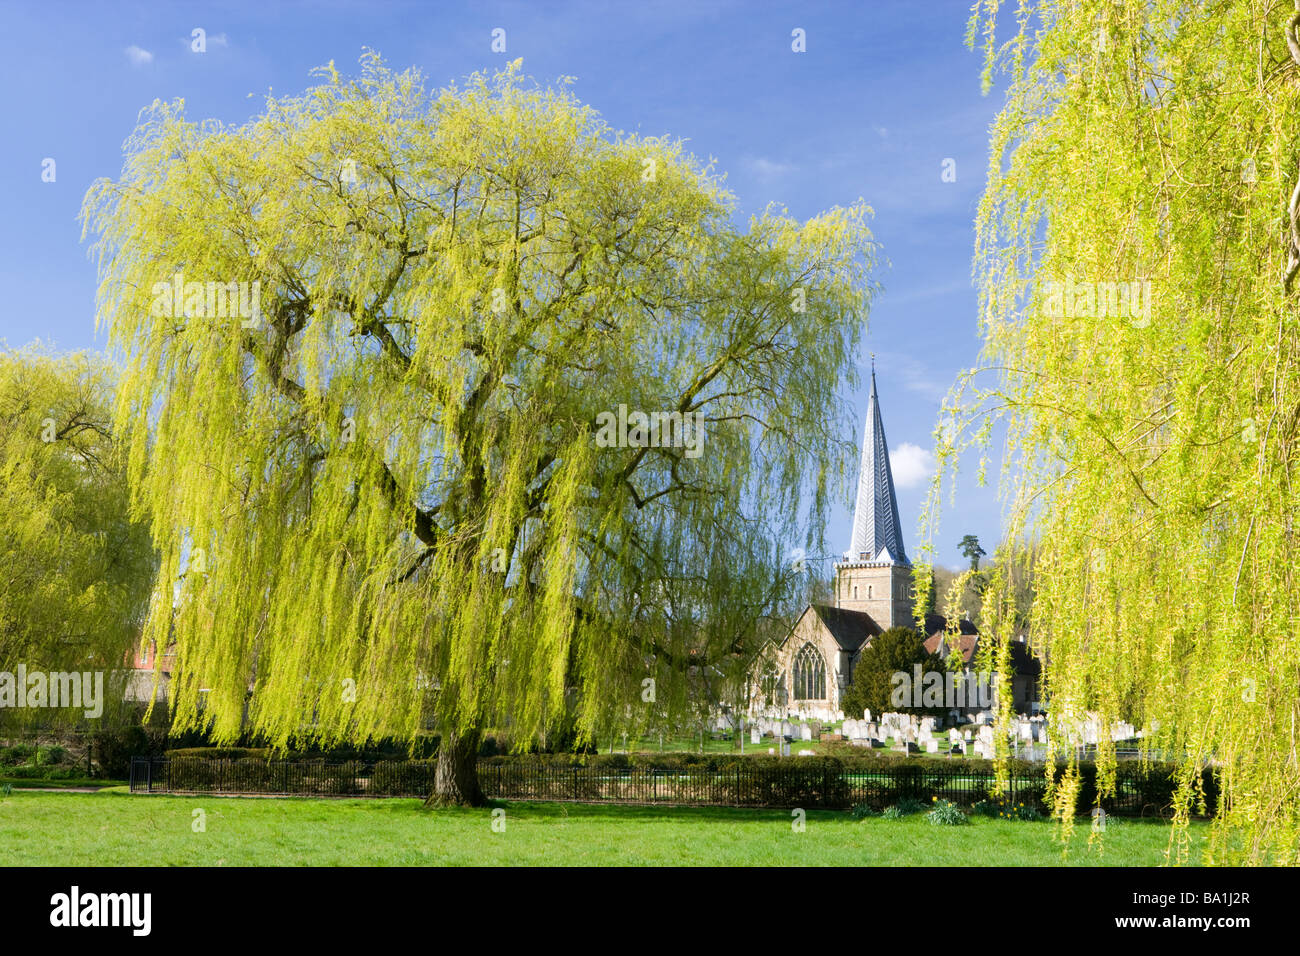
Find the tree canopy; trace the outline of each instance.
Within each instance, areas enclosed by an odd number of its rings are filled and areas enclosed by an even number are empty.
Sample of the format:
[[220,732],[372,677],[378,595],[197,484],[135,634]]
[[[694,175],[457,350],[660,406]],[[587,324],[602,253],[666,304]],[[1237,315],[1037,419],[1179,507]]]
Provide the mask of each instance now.
[[[1050,662],[1044,675],[1054,743],[1067,753],[1086,714],[1133,721],[1145,729],[1144,747],[1181,761],[1173,858],[1185,858],[1187,819],[1200,803],[1198,768],[1214,764],[1224,789],[1207,860],[1290,863],[1300,860],[1300,765],[1295,742],[1300,713],[1300,614],[1294,475],[1300,431],[1300,338],[1297,334],[1298,191],[1300,64],[1296,7],[1267,0],[1212,0],[1194,10],[1179,2],[1118,3],[1029,0],[1019,5],[1008,39],[996,2],[980,5],[970,27],[988,51],[988,79],[1005,78],[1008,98],[992,132],[988,187],[978,215],[975,272],[980,287],[984,361],[954,391],[940,435],[940,456],[949,469],[969,443],[988,447],[995,422],[1005,429],[1009,538],[1036,544],[1031,640]],[[1013,627],[1006,574],[994,574],[985,593],[982,646],[1004,665]],[[1114,748],[1104,732],[1098,752],[1102,793],[1113,785]],[[1078,777],[1070,773],[1053,794],[1068,829]]]
[[[57,355],[36,345],[19,350],[0,350],[0,669],[11,673],[20,662],[30,671],[109,671],[121,669],[139,637],[154,570],[154,557],[146,525],[130,521],[124,457],[111,438],[112,372],[105,362],[88,354]],[[61,710],[42,714],[43,719],[58,719]]]
[[860,203],[799,222],[777,209],[735,226],[735,203],[715,172],[668,138],[615,134],[565,88],[535,87],[513,66],[431,94],[416,71],[396,73],[368,54],[354,80],[329,67],[303,96],[268,98],[262,113],[239,127],[187,121],[182,103],[154,103],[129,141],[121,179],[96,183],[83,208],[101,258],[100,316],[126,363],[117,419],[128,431],[136,507],[149,516],[163,563],[147,633],[161,637],[174,617],[178,669],[172,684],[177,727],[211,723],[219,739],[238,735],[246,700],[248,727],[279,743],[409,736],[434,722],[447,742],[472,741],[480,727],[507,725],[524,742],[571,711],[588,738],[616,719],[644,726],[661,712],[688,709],[692,680],[744,658],[755,625],[792,578],[780,542],[802,522],[818,540],[827,496],[840,488],[852,460],[848,416],[835,390],[849,377],[871,293],[869,210]]
[[876,636],[857,658],[850,683],[845,689],[841,709],[847,714],[859,719],[866,709],[877,715],[887,712],[913,713],[938,716],[947,714],[947,708],[941,707],[912,706],[910,693],[903,698],[909,702],[900,704],[895,697],[895,674],[906,674],[910,683],[914,674],[914,665],[921,664],[921,673],[947,674],[947,667],[939,655],[925,651],[922,636],[910,627],[894,627]]

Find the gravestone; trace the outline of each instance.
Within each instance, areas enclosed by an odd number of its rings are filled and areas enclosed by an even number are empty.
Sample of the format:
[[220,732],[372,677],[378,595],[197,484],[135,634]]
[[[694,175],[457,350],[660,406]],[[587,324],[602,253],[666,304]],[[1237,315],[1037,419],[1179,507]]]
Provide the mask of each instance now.
[[812,733],[812,728],[806,724],[801,724],[799,730],[799,736],[801,740],[810,742],[813,738]]
[[761,741],[761,732],[759,727],[755,726],[751,727],[750,736],[751,744],[758,745]]

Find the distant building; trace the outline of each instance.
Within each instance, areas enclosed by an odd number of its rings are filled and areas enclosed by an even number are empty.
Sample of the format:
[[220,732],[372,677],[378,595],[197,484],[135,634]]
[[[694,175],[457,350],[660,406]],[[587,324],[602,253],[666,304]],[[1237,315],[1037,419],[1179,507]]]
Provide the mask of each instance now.
[[165,702],[175,659],[174,645],[159,655],[155,642],[150,642],[148,647],[137,650],[128,656],[127,663],[130,669],[123,699],[128,701],[147,702],[153,697],[160,702]]
[[[879,633],[894,627],[915,627],[912,567],[904,549],[898,507],[873,368],[850,550],[835,564],[834,605],[809,604],[785,636],[760,660],[751,676],[753,713],[837,721],[845,716],[840,705],[859,656]],[[1012,650],[1016,673],[1014,692],[1018,709],[1028,709],[1037,683],[1038,664],[1022,643]],[[949,651],[945,636],[947,621],[939,615],[928,615],[925,622],[926,648],[946,658]],[[973,623],[966,619],[958,623],[963,660],[968,670],[978,646],[978,631]]]

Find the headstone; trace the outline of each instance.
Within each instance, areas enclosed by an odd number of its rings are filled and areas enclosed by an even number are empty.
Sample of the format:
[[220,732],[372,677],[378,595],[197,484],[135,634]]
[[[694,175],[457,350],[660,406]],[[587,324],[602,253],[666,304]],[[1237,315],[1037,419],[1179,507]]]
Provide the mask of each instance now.
[[939,741],[932,737],[925,741],[925,748],[927,753],[938,753],[939,749]]
[[760,730],[757,726],[751,727],[750,736],[751,744],[758,745],[761,741],[761,734]]
[[801,724],[799,730],[799,736],[801,740],[810,742],[813,738],[812,733],[812,728],[806,724]]

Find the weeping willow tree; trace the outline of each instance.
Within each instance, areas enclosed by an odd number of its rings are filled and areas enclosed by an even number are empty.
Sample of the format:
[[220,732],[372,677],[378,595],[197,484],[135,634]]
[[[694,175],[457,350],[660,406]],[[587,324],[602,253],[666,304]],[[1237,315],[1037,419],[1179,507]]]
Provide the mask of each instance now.
[[852,453],[835,389],[851,372],[870,292],[869,210],[858,203],[801,223],[774,209],[738,228],[720,178],[670,139],[616,135],[564,88],[536,87],[512,67],[439,92],[367,54],[355,80],[326,67],[304,96],[267,99],[263,113],[237,127],[187,121],[180,103],[152,105],[129,140],[121,179],[92,186],[83,213],[100,255],[100,315],[126,365],[117,413],[129,440],[135,505],[149,516],[163,566],[145,630],[159,640],[174,632],[173,725],[232,739],[246,729],[280,746],[410,738],[430,726],[440,735],[437,801],[481,800],[473,763],[482,730],[505,726],[520,745],[569,720],[583,738],[690,713],[750,649],[753,632],[794,577],[774,541],[801,527],[818,539],[827,497],[839,486]]
[[[112,439],[112,374],[104,361],[83,353],[61,356],[34,345],[23,349],[0,351],[0,671],[10,674],[59,671],[104,674],[104,704],[121,702],[120,673],[140,633],[155,564],[147,526],[130,520],[124,455]],[[81,718],[84,708],[13,709],[17,700],[4,701],[6,722],[35,722],[43,725]],[[17,685],[14,692],[24,694],[32,687]]]
[[[989,80],[1004,75],[1008,99],[992,131],[989,181],[977,221],[976,274],[980,289],[985,361],[954,392],[940,436],[948,463],[972,443],[986,447],[1004,426],[1009,537],[1037,543],[1031,637],[1047,660],[1043,691],[1050,704],[1053,749],[1070,753],[1090,713],[1102,728],[1097,754],[1101,792],[1114,788],[1115,753],[1106,729],[1120,718],[1145,728],[1144,750],[1178,762],[1171,859],[1186,859],[1189,815],[1203,806],[1199,771],[1212,766],[1223,785],[1206,861],[1295,864],[1300,858],[1300,612],[1294,472],[1300,438],[1300,338],[1297,333],[1300,106],[1300,5],[1269,0],[1019,3],[1008,39],[991,0],[977,6],[970,33],[984,36]],[[1004,575],[986,590],[984,622],[991,657],[1004,660],[1011,629]],[[1052,797],[1068,831],[1078,774],[1068,771]]]

